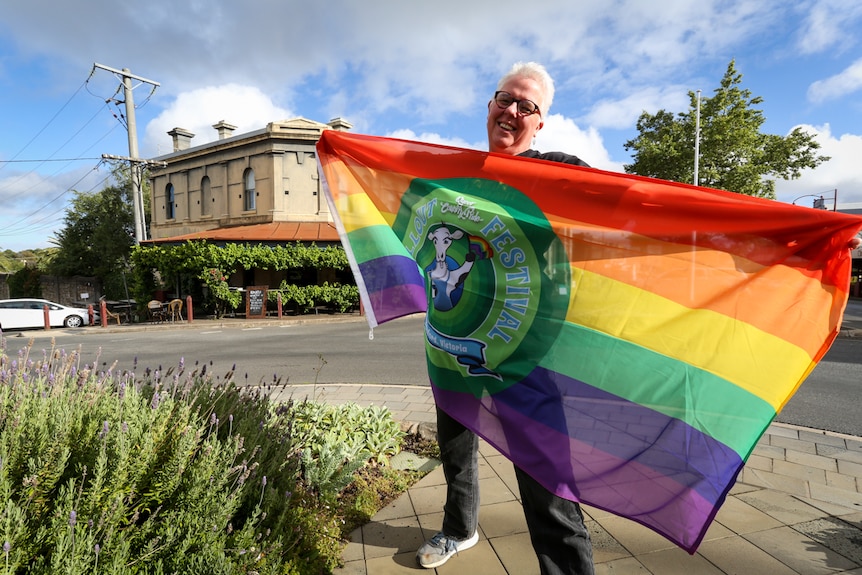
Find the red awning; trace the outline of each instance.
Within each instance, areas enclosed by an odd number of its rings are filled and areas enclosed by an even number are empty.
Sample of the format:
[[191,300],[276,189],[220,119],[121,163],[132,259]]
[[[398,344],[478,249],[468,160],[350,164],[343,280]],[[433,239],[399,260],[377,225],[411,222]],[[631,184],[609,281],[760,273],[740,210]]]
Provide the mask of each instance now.
[[205,240],[215,242],[287,243],[292,242],[339,242],[339,237],[333,222],[273,222],[270,223],[220,228],[165,238],[146,240],[149,244],[176,243],[191,240]]

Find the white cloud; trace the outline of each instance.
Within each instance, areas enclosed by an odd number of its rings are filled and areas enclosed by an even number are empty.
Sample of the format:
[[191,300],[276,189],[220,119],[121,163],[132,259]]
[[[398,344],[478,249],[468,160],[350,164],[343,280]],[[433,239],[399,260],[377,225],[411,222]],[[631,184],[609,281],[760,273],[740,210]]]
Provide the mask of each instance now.
[[593,167],[605,170],[623,172],[622,164],[612,161],[605,147],[601,136],[595,128],[591,127],[585,130],[581,129],[574,121],[557,114],[551,114],[545,121],[545,125],[537,135],[535,148],[542,152],[559,151],[577,156]]
[[[862,202],[862,172],[859,167],[859,159],[862,155],[862,135],[844,134],[836,137],[832,134],[830,124],[820,126],[801,125],[801,128],[814,135],[821,147],[819,151],[822,155],[831,156],[830,160],[813,169],[804,170],[798,180],[776,181],[776,190],[779,200],[790,203],[798,197],[809,194],[830,199],[837,194],[838,204]],[[810,205],[810,200],[796,202],[802,205]]]
[[824,80],[815,82],[811,84],[808,90],[808,99],[815,103],[820,103],[827,100],[837,99],[862,89],[862,57],[840,73]]
[[589,124],[598,128],[606,128],[621,129],[634,127],[640,115],[645,111],[653,114],[660,109],[673,111],[682,110],[688,110],[689,104],[688,91],[692,89],[676,85],[663,87],[655,86],[645,87],[618,100],[604,100],[597,102],[585,117]]
[[163,155],[172,151],[172,139],[166,133],[178,127],[187,130],[195,134],[191,146],[199,145],[216,140],[219,135],[212,126],[222,120],[237,127],[236,134],[262,129],[268,123],[293,117],[290,112],[274,104],[271,98],[255,87],[229,84],[221,86],[203,88],[180,94],[165,110],[147,124],[145,132],[145,142],[142,148],[144,157]]
[[487,144],[483,142],[481,143],[470,143],[460,138],[454,137],[446,137],[436,133],[425,132],[417,135],[414,131],[407,129],[400,129],[387,134],[387,137],[442,145],[461,148],[472,149],[483,151],[487,150]]
[[[574,121],[557,114],[552,114],[546,120],[544,126],[537,136],[534,148],[542,152],[560,151],[577,156],[594,167],[611,171],[623,171],[622,164],[611,160],[598,131],[594,128],[583,130],[578,127]],[[487,141],[470,143],[458,138],[448,138],[436,133],[425,133],[417,134],[407,128],[386,134],[389,137],[485,151],[487,147]]]
[[856,23],[862,16],[862,5],[856,0],[817,0],[811,3],[811,8],[803,22],[799,36],[798,46],[803,54],[819,53],[828,50],[841,51],[853,45],[857,33],[854,29]]

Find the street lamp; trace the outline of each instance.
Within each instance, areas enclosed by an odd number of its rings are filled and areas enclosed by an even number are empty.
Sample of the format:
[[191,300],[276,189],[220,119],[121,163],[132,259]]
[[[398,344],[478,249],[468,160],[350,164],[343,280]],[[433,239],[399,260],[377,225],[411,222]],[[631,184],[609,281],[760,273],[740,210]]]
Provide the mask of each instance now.
[[813,203],[813,208],[826,210],[827,208],[825,203],[826,199],[823,195],[831,193],[833,204],[832,211],[837,211],[837,197],[838,193],[836,188],[820,194],[809,194],[801,196],[793,200],[792,204],[795,205],[797,200],[807,197],[812,197],[816,198]]
[[815,194],[809,194],[800,196],[792,201],[792,205],[797,205],[796,202],[802,198],[811,197],[816,198],[813,202],[812,208],[817,209],[825,209],[825,200],[823,195]]

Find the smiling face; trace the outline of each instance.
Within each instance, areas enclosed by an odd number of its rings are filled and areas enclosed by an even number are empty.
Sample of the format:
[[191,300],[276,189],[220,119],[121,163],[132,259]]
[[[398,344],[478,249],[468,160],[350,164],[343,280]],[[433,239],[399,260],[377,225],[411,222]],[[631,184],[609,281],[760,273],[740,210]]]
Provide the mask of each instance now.
[[[488,106],[487,129],[488,135],[489,151],[516,155],[529,149],[532,139],[543,125],[543,120],[540,113],[526,115],[518,114],[516,102],[504,109],[500,108],[492,99]],[[540,84],[534,80],[526,77],[516,77],[508,80],[497,89],[510,93],[516,100],[527,99],[536,103],[543,112],[544,96]]]

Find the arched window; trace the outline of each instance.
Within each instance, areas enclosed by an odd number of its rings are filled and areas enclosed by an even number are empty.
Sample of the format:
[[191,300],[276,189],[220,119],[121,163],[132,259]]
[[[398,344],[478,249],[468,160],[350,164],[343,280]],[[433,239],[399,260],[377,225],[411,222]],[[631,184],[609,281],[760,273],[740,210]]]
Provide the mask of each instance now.
[[201,215],[204,216],[211,215],[212,211],[212,199],[210,178],[208,176],[204,176],[201,181]]
[[166,187],[165,194],[165,213],[166,219],[170,220],[175,219],[175,193],[173,185],[169,182]]
[[256,207],[255,178],[253,169],[249,168],[245,172],[243,177],[244,185],[244,211],[254,211]]

